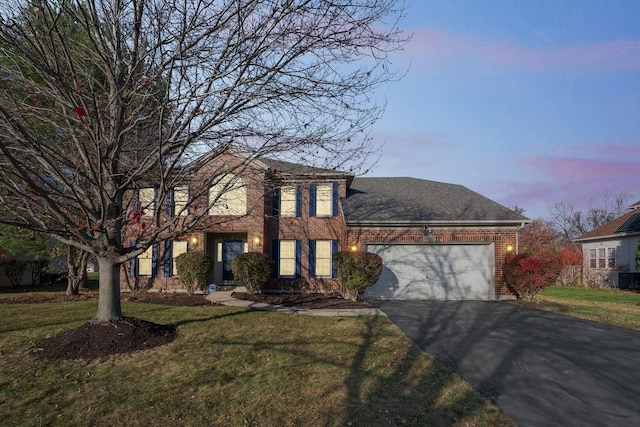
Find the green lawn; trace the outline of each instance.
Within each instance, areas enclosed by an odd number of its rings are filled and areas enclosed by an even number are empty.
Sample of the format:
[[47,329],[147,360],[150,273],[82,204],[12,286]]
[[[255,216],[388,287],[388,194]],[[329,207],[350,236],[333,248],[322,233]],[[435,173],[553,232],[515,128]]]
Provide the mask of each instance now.
[[385,317],[318,317],[254,311],[231,307],[173,307],[127,302],[122,302],[126,315],[161,323],[178,324],[179,338],[169,345],[133,354],[112,356],[103,360],[47,362],[32,356],[31,351],[44,337],[81,325],[96,312],[96,300],[58,303],[9,305],[1,303],[0,342],[0,420],[6,426],[172,426],[176,425],[195,426],[394,426],[398,425],[471,426],[513,425],[509,419],[477,395],[470,386],[416,347]]
[[640,330],[640,293],[636,292],[613,289],[598,289],[563,287],[549,287],[536,296],[536,302],[547,303],[540,307],[547,310],[604,323],[636,330]]

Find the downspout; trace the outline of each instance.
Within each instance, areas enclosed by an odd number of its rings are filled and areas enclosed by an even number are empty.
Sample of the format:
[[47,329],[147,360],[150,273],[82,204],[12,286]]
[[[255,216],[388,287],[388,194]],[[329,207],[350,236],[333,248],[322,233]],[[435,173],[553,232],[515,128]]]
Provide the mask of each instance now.
[[521,225],[516,227],[516,234],[515,251],[516,256],[519,252],[519,231],[527,224],[523,222]]

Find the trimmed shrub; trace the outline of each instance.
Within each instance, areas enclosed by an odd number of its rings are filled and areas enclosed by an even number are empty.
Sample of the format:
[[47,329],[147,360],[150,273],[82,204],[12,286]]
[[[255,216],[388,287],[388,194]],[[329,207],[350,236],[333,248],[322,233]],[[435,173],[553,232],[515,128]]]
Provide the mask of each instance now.
[[208,289],[206,285],[207,278],[213,270],[213,262],[209,256],[199,252],[187,252],[179,255],[176,259],[176,266],[180,281],[185,287],[189,294],[193,294],[199,289],[206,293]]
[[562,262],[557,256],[546,256],[527,253],[522,253],[515,255],[510,255],[506,257],[504,267],[504,274],[507,285],[510,290],[516,294],[519,299],[532,300],[539,291],[556,282],[562,269]]
[[337,271],[338,277],[342,285],[355,293],[356,299],[358,294],[369,286],[377,282],[382,272],[382,259],[379,255],[367,252],[356,252],[342,251],[334,255],[333,261],[337,267]]
[[272,276],[274,271],[274,261],[268,256],[264,254],[256,252],[251,252],[238,255],[232,262],[232,271],[235,278],[243,282],[249,291],[255,294],[260,293],[264,291],[269,280]]

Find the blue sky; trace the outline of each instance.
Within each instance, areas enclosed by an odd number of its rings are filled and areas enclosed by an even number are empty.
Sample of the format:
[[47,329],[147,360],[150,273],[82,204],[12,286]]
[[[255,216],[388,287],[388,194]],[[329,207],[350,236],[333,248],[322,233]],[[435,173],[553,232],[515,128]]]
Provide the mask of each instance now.
[[394,66],[409,69],[402,81],[386,85],[379,93],[387,102],[386,114],[373,128],[374,141],[384,144],[381,160],[367,176],[408,176],[463,185],[507,206],[521,206],[529,218],[548,218],[551,207],[562,200],[582,207],[591,199],[602,199],[605,193],[625,191],[640,200],[640,1],[605,0],[599,1],[483,1],[406,0],[407,14],[401,25],[412,38],[403,51],[393,55]]

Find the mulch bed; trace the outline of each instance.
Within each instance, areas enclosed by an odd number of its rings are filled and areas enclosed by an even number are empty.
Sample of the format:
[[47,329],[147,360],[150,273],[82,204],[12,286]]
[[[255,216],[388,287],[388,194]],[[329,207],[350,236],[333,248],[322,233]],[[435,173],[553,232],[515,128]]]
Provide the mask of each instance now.
[[120,353],[128,353],[160,346],[172,342],[177,336],[177,330],[175,325],[162,325],[135,318],[125,318],[121,320],[97,323],[88,322],[78,328],[60,333],[44,340],[36,348],[32,349],[33,353],[48,360],[67,359],[92,359]]

